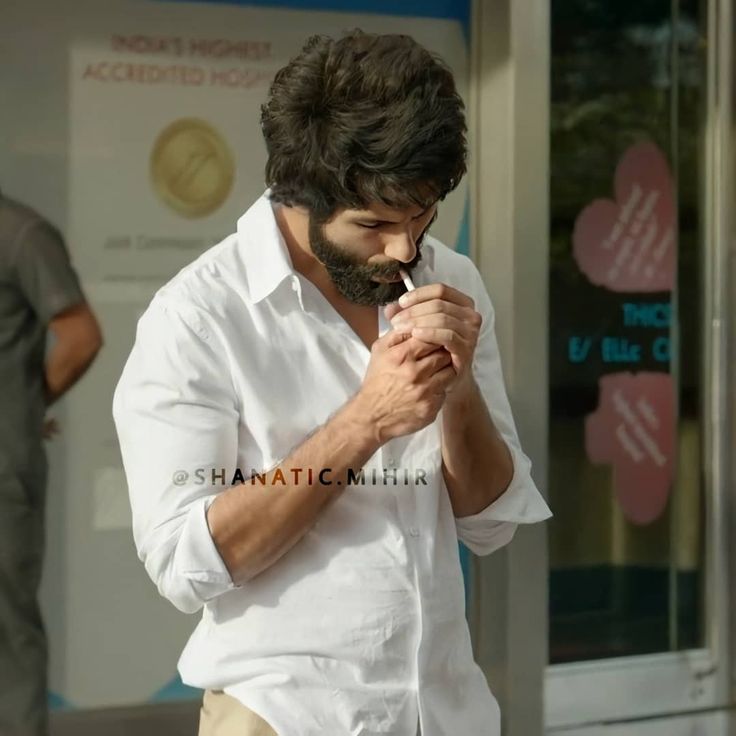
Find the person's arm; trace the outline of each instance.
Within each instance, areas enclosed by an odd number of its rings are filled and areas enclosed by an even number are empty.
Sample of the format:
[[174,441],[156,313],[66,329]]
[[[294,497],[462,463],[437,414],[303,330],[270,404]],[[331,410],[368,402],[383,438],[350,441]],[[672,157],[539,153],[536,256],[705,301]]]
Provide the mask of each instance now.
[[54,345],[47,356],[44,371],[46,403],[52,404],[81,377],[93,360],[102,345],[102,336],[98,323],[86,301],[63,239],[58,230],[45,221],[38,219],[27,224],[18,234],[13,244],[12,259],[18,286],[41,323],[50,330]]
[[[226,349],[210,326],[208,316],[197,308],[156,297],[139,321],[135,343],[114,394],[113,412],[130,494],[135,542],[140,557],[160,593],[185,613],[193,613],[211,600],[250,580],[281,558],[310,530],[320,513],[346,489],[347,469],[358,471],[380,446],[394,436],[411,433],[433,421],[442,404],[441,384],[453,372],[440,352],[415,362],[406,356],[417,347],[391,331],[374,343],[368,370],[360,390],[266,475],[265,486],[258,480],[220,489],[198,480],[195,469],[234,471],[238,467],[241,409],[234,391]],[[317,474],[328,467],[331,485],[320,485]],[[308,468],[312,469],[314,482],[309,486]],[[292,472],[302,467],[299,478]]]
[[[345,490],[349,468],[357,472],[388,439],[417,431],[434,420],[441,407],[444,396],[442,388],[454,374],[446,355],[436,351],[426,355],[417,342],[406,341],[403,335],[391,330],[372,345],[370,362],[360,390],[323,425],[314,432],[281,463],[265,475],[265,486],[248,484],[235,486],[223,492],[209,508],[208,521],[212,538],[234,580],[245,583],[273,564],[299,541],[311,527],[325,507]],[[312,468],[315,480],[320,470],[328,468],[331,485],[309,484],[305,470]],[[292,480],[294,468],[302,468],[301,481]],[[275,486],[270,483],[278,472],[279,481]]]
[[[313,433],[275,468],[262,475],[265,485],[260,481],[233,486],[221,493],[209,508],[207,518],[213,540],[234,582],[242,585],[273,564],[293,547],[313,525],[324,509],[344,491],[348,481],[348,469],[359,470],[381,446],[356,398],[348,402],[324,424]],[[325,484],[320,483],[319,472],[328,469],[324,476]],[[313,478],[310,486],[308,472],[310,468]]]
[[46,404],[50,405],[58,399],[79,380],[92,363],[103,344],[102,333],[94,314],[88,304],[84,302],[73,306],[54,316],[50,321],[48,327],[54,339],[53,344],[47,356],[45,366],[45,378]]
[[504,385],[500,359],[495,333],[493,307],[477,268],[470,262],[470,282],[463,285],[467,292],[445,284],[424,285],[401,298],[401,312],[395,307],[390,310],[392,324],[435,346],[442,346],[451,355],[456,377],[447,395],[442,414],[442,472],[455,517],[458,536],[476,554],[487,554],[510,541],[518,524],[542,521],[551,515],[529,474],[530,464],[520,447]]
[[[459,540],[478,555],[488,555],[510,542],[520,524],[533,524],[549,518],[552,514],[537,488],[531,473],[531,462],[522,449],[506,391],[495,329],[495,315],[491,301],[478,271],[474,268],[475,283],[473,291],[477,310],[481,313],[483,320],[473,360],[473,377],[484,405],[476,407],[476,411],[487,411],[495,431],[504,443],[509,454],[511,474],[510,478],[506,475],[509,467],[501,458],[501,452],[497,444],[495,450],[485,449],[489,457],[494,456],[499,465],[495,473],[486,468],[487,475],[476,476],[471,482],[479,484],[465,490],[478,499],[474,514],[465,509],[455,511],[455,526]],[[501,485],[503,491],[492,501]],[[453,431],[446,424],[442,430]],[[444,442],[453,442],[448,436]],[[483,507],[484,500],[489,502]]]
[[442,412],[442,439],[443,473],[455,517],[465,517],[478,513],[495,501],[508,489],[513,475],[513,460],[508,446],[495,427],[477,383],[473,379],[467,385],[449,393]]

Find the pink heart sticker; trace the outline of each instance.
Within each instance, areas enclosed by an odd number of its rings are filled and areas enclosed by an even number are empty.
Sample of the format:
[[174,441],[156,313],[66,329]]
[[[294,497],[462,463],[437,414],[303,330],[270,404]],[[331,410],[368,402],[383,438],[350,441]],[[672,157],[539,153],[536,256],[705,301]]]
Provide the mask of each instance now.
[[673,377],[664,373],[619,373],[605,376],[599,379],[599,408],[587,417],[585,427],[586,450],[591,463],[612,465],[615,493],[625,516],[633,524],[644,525],[656,520],[665,509],[673,481],[675,422]]
[[626,151],[616,169],[614,183],[616,201],[605,199],[595,200],[582,211],[576,221],[573,234],[573,254],[578,265],[592,283],[619,292],[654,292],[672,290],[675,278],[677,243],[676,212],[672,180],[665,156],[656,145],[650,142],[634,144]]

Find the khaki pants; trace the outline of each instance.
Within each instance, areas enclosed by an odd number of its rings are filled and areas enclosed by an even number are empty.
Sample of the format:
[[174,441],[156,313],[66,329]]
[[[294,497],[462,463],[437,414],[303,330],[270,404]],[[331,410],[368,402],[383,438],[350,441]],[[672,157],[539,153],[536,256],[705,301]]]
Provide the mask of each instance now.
[[254,712],[243,705],[236,699],[221,691],[205,690],[200,716],[198,736],[279,736],[275,730],[264,720]]
[[[221,691],[206,690],[204,694],[203,703],[200,713],[200,720],[198,736],[279,736],[275,730],[264,720],[237,700]],[[422,736],[418,725],[417,736]]]

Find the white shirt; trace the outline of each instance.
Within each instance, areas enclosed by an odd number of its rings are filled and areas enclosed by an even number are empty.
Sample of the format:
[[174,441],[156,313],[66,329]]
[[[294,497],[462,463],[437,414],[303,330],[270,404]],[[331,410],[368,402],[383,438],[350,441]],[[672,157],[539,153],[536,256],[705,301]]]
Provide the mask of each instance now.
[[[482,556],[510,542],[517,524],[541,521],[551,514],[530,477],[530,461],[521,451],[504,387],[490,300],[474,263],[427,235],[422,260],[413,273],[416,285],[444,281],[471,296],[484,319],[472,370],[496,424],[511,449],[515,468],[511,485],[500,498],[476,515],[455,519],[441,470],[441,415],[422,431],[386,442],[364,466],[366,484],[347,486],[300,541],[277,562],[244,585],[235,587],[207,529],[206,509],[239,468],[245,476],[274,467],[360,389],[371,352],[313,284],[294,269],[266,193],[238,220],[237,232],[207,251],[158,291],[138,323],[135,343],[114,394],[113,410],[129,487],[136,550],[159,591],[183,612],[204,612],[178,663],[183,682],[197,688],[223,689],[264,718],[282,736],[415,735],[419,720],[423,736],[499,735],[499,707],[472,655],[457,539]],[[391,328],[379,308],[380,336]],[[414,482],[416,468],[426,473],[426,485]],[[383,484],[383,468],[398,470],[396,486],[390,470]]]

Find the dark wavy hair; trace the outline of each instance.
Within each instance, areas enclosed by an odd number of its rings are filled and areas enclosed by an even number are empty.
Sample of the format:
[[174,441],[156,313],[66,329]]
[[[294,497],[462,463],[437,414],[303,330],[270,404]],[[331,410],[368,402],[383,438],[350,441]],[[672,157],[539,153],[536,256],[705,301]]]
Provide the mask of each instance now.
[[299,54],[277,72],[261,110],[261,124],[267,148],[266,180],[273,201],[306,207],[317,222],[326,222],[338,208],[361,208],[376,200],[400,210],[414,203],[424,208],[443,198],[458,185],[466,171],[466,125],[463,102],[457,92],[452,74],[444,62],[407,35],[377,35],[354,30],[338,40],[323,36],[310,36]]

